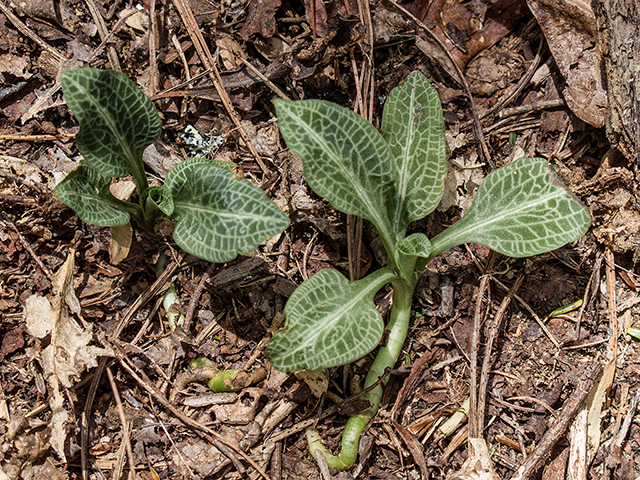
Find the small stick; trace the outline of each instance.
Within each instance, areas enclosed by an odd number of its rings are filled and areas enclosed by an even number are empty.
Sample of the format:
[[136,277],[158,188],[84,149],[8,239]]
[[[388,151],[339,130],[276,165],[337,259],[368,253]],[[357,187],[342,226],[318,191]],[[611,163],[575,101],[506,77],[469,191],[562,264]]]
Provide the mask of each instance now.
[[[109,33],[103,18],[94,0],[85,0],[85,1],[97,28],[101,40],[104,40],[109,34]],[[121,66],[114,46],[109,44],[107,51],[107,56],[112,69],[121,72]]]
[[559,417],[545,434],[536,448],[528,458],[521,464],[516,472],[511,478],[511,480],[527,480],[534,474],[539,464],[565,433],[573,419],[583,405],[594,384],[604,369],[597,359],[589,365],[584,372],[583,377],[578,383],[574,391],[565,403],[563,408]]
[[114,397],[123,432],[123,436],[122,441],[124,442],[129,463],[130,472],[130,479],[133,473],[133,478],[135,478],[135,466],[133,454],[129,436],[129,424],[126,417],[119,392],[114,378],[110,368],[107,366],[106,371]]
[[499,112],[499,118],[503,118],[511,116],[519,115],[532,112],[537,112],[545,110],[553,109],[565,106],[565,101],[562,99],[556,99],[554,100],[546,100],[537,102],[533,104],[528,105],[524,105],[505,109]]
[[195,310],[200,298],[206,282],[210,277],[215,270],[218,264],[211,263],[205,272],[202,276],[196,288],[188,305],[185,315],[184,323],[182,329],[188,336],[191,325]]
[[605,258],[606,266],[605,270],[606,274],[606,279],[607,293],[610,327],[611,333],[609,345],[609,353],[613,359],[617,358],[618,334],[618,324],[616,300],[615,281],[614,256],[611,248],[607,246],[605,250]]
[[121,27],[127,19],[139,12],[135,10],[127,15],[119,19],[116,23],[111,32],[107,34],[95,50],[87,62],[90,64],[102,51],[108,43]]
[[132,319],[138,310],[151,300],[151,298],[163,288],[180,264],[185,254],[181,254],[179,258],[168,265],[162,274],[144,293],[140,295],[127,311],[117,326],[115,331],[112,337],[117,338]]
[[[562,348],[558,341],[549,330],[545,323],[542,320],[534,311],[521,297],[514,293],[513,297],[520,302],[525,309],[531,314],[534,319],[539,325],[544,332],[559,350]],[[500,281],[496,277],[491,278],[503,289],[508,291],[510,289]]]
[[156,9],[156,0],[151,0],[149,8],[149,20],[150,24],[149,39],[149,54],[150,74],[151,78],[149,92],[150,96],[155,95],[160,84],[156,53],[156,38],[157,32]]
[[32,248],[26,240],[13,222],[7,218],[7,217],[3,212],[4,221],[12,227],[18,235],[20,242],[27,251],[35,261],[37,265],[47,277],[51,281],[53,281],[53,276],[51,272],[43,263],[41,259],[37,256]]
[[275,443],[275,448],[271,458],[271,475],[273,480],[281,480],[282,475],[282,442]]
[[484,293],[487,289],[489,280],[489,275],[483,275],[478,291],[475,309],[472,339],[471,343],[470,360],[470,389],[469,426],[469,438],[479,438],[481,434],[480,425],[481,425],[480,416],[484,414],[478,410],[478,381],[477,374],[480,327],[482,318]]
[[500,306],[494,317],[486,342],[482,367],[480,378],[479,386],[477,410],[478,431],[481,432],[484,430],[484,415],[486,400],[487,387],[489,383],[488,378],[491,361],[491,352],[495,338],[503,317],[515,293],[521,285],[526,275],[520,274],[509,291],[502,301]]
[[248,137],[232,105],[228,94],[224,88],[222,80],[215,62],[198,26],[192,11],[186,0],[172,0],[179,14],[187,29],[196,50],[205,69],[210,71],[209,76],[228,114],[237,128],[249,151],[261,169],[263,173],[267,173],[267,169]]
[[83,480],[89,480],[88,463],[89,456],[88,452],[89,446],[89,418],[91,417],[93,405],[100,380],[109,360],[107,357],[102,357],[93,375],[93,379],[91,383],[81,418],[81,467]]
[[253,65],[244,58],[240,57],[240,60],[254,73],[277,95],[282,99],[287,100],[291,100],[286,94],[269,79]]
[[12,134],[0,135],[0,140],[13,141],[18,141],[33,142],[44,141],[65,140],[74,138],[76,134],[68,133],[64,133],[60,134],[53,135],[47,134],[31,135],[19,134]]

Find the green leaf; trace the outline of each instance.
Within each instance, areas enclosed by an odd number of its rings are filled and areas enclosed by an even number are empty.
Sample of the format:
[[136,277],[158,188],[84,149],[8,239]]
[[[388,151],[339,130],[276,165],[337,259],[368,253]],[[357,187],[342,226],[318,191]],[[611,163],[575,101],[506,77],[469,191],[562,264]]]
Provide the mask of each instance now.
[[[88,167],[82,162],[79,166],[68,174],[55,189],[55,195],[63,203],[73,209],[84,222],[99,226],[119,226],[126,225],[130,220],[130,215],[127,210],[127,205],[113,196],[109,190],[111,178],[102,175],[97,171]],[[137,209],[137,205],[129,204],[129,208]]]
[[76,137],[76,142],[86,164],[108,177],[124,177],[132,173],[141,191],[147,188],[147,182],[142,161],[142,151],[158,138],[161,132],[161,121],[152,103],[136,85],[124,74],[110,70],[99,70],[87,68],[63,72],[61,79],[65,96],[69,107],[80,125],[80,129]]
[[275,105],[281,132],[288,146],[294,154],[302,160],[307,182],[317,194],[324,197],[338,210],[370,220],[377,228],[386,247],[395,244],[386,211],[384,201],[393,181],[390,149],[378,131],[368,122],[348,109],[329,102],[318,100],[289,101],[275,100]]
[[397,238],[402,238],[409,223],[422,218],[434,210],[442,197],[444,182],[447,170],[445,146],[445,129],[441,106],[437,92],[421,72],[415,71],[410,74],[402,85],[392,90],[384,107],[380,132],[391,148],[391,157],[395,163],[394,170],[396,176],[395,187],[387,193],[387,209]]
[[383,330],[383,321],[373,302],[373,296],[382,286],[396,278],[391,268],[384,268],[356,282],[350,282],[336,270],[326,269],[320,271],[301,284],[294,292],[285,306],[286,328],[274,334],[266,349],[266,356],[276,369],[286,372],[305,370],[317,371],[327,367],[341,365],[357,360],[375,348],[380,341]]
[[206,159],[192,159],[181,163],[172,169],[167,176],[164,186],[170,190],[174,204],[173,216],[178,222],[173,235],[176,242],[182,249],[198,257],[212,262],[223,263],[233,259],[239,254],[249,253],[267,238],[283,231],[289,224],[289,219],[260,189],[252,186],[248,181],[234,179],[228,169],[209,164]]
[[425,235],[421,233],[415,233],[398,241],[397,246],[398,250],[404,255],[425,258],[429,258],[431,251],[431,243]]
[[465,243],[481,243],[500,253],[514,257],[523,257],[538,254],[556,249],[583,236],[591,224],[591,218],[588,210],[571,192],[543,158],[522,158],[489,174],[479,188],[472,206],[464,217],[454,225],[432,239],[433,256],[453,246]]
[[169,189],[165,186],[156,186],[150,187],[147,191],[147,201],[152,202],[152,205],[159,209],[163,213],[167,216],[171,216],[174,210],[174,204],[172,195]]

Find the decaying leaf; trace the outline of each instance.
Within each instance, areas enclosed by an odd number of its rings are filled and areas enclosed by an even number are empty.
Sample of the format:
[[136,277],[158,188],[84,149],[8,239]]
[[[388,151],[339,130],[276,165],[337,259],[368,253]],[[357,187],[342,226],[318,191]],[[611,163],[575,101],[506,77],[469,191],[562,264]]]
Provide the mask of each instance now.
[[593,459],[600,445],[601,429],[601,414],[606,401],[614,379],[616,368],[616,362],[614,358],[605,365],[602,375],[587,397],[586,406],[588,410],[587,422],[588,426],[587,431],[587,465]]
[[305,370],[300,371],[295,373],[297,378],[303,381],[308,385],[312,392],[315,397],[319,398],[327,392],[328,386],[328,378],[325,372],[322,371],[318,372],[313,372]]
[[[457,0],[444,0],[426,1],[422,0],[417,2],[417,17],[422,19],[428,25],[433,25],[432,32],[445,46],[460,69],[464,69],[467,63],[480,52],[492,46],[506,36],[517,24],[520,19],[528,13],[524,0],[494,0],[482,2],[465,2]],[[427,49],[430,53],[439,50],[429,39],[425,39],[422,50]],[[441,63],[442,67],[447,68],[446,64]]]
[[112,265],[117,265],[127,258],[132,243],[133,233],[131,223],[120,226],[115,226],[110,228],[111,232],[111,238],[109,246],[109,251],[110,261]]
[[50,441],[53,448],[61,459],[66,462],[64,447],[67,434],[66,423],[73,419],[73,414],[65,409],[64,398],[60,386],[71,388],[86,369],[97,366],[97,357],[111,355],[111,352],[105,349],[88,345],[93,337],[90,325],[80,325],[72,318],[71,313],[80,314],[80,305],[72,285],[75,248],[71,248],[67,259],[54,276],[52,284],[52,294],[50,299],[35,294],[27,299],[25,309],[25,321],[28,333],[37,338],[44,338],[50,335],[50,343],[43,351],[39,352],[39,360],[51,392],[49,403],[52,413],[50,425],[52,431]]
[[449,160],[449,170],[444,185],[444,192],[440,203],[437,209],[444,212],[452,206],[459,207],[463,213],[468,211],[472,204],[477,189],[484,179],[483,164],[477,163],[478,155],[474,152],[467,156],[462,156]]
[[544,33],[550,49],[567,84],[563,94],[569,108],[582,120],[597,128],[604,126],[607,113],[607,93],[603,84],[599,56],[596,44],[596,18],[590,3],[583,0],[564,0],[559,2],[551,0],[527,0],[528,4]]
[[491,457],[486,442],[481,438],[469,438],[469,456],[462,466],[461,470],[448,477],[451,480],[499,480],[499,478],[493,469]]

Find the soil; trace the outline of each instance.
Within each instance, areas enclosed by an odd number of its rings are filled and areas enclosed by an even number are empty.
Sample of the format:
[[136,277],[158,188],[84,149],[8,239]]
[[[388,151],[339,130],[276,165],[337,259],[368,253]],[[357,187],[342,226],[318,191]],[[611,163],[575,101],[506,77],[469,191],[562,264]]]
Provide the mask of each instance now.
[[[38,0],[0,4],[0,447],[0,477],[14,479],[145,478],[320,478],[443,479],[457,472],[489,475],[484,464],[464,464],[473,452],[468,433],[479,425],[497,478],[563,479],[568,469],[584,478],[636,479],[640,474],[640,424],[638,415],[640,344],[627,330],[639,325],[640,205],[638,163],[609,145],[604,109],[597,98],[581,103],[575,97],[589,94],[548,32],[562,23],[558,15],[539,20],[539,3],[532,14],[525,2],[467,2],[443,11],[442,2],[335,2],[163,0],[153,3]],[[522,156],[545,156],[591,211],[594,225],[582,239],[547,254],[525,259],[505,258],[479,245],[459,246],[429,262],[418,285],[404,356],[390,374],[381,409],[366,430],[356,466],[341,473],[320,468],[308,451],[304,428],[315,425],[330,451],[337,452],[346,418],[366,408],[350,386],[365,375],[372,356],[316,375],[284,374],[271,368],[263,353],[271,334],[282,325],[284,304],[298,284],[322,268],[335,268],[354,279],[378,268],[383,260],[373,227],[340,214],[306,185],[300,161],[289,152],[280,136],[272,101],[276,98],[321,98],[349,107],[379,127],[383,100],[414,69],[426,74],[440,95],[447,131],[449,171],[442,205],[431,215],[410,228],[433,236],[463,216],[485,174]],[[261,187],[292,219],[289,229],[229,264],[213,265],[182,252],[168,236],[150,234],[133,226],[131,247],[119,256],[110,229],[85,224],[53,195],[53,188],[81,159],[73,138],[79,127],[65,104],[59,81],[60,71],[84,66],[119,69],[133,79],[153,101],[163,121],[163,135],[145,154],[148,174],[159,182],[174,164],[198,153],[237,164],[236,174]],[[213,394],[206,386],[207,370],[191,370],[189,360],[207,356],[219,370],[241,369],[248,373],[236,393]],[[169,328],[161,300],[172,282],[182,303],[172,307],[193,316],[189,335]],[[486,391],[486,409],[473,408],[445,435],[439,429],[461,406],[476,384]],[[37,330],[51,306],[62,306],[71,290],[79,302],[53,330]],[[583,75],[600,75],[584,41],[568,42]],[[389,310],[390,286],[375,296],[381,312]],[[159,279],[155,265],[162,252],[170,262]],[[578,26],[565,21],[563,29],[583,38]],[[401,8],[420,16],[418,26]],[[486,357],[488,372],[479,374]]]

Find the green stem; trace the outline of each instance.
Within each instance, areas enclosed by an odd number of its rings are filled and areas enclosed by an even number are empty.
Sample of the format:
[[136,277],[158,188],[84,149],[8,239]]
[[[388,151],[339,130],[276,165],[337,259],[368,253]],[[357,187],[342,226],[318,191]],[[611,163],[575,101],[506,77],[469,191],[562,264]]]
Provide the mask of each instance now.
[[372,390],[365,394],[363,398],[369,401],[371,405],[369,409],[354,416],[349,419],[343,432],[341,452],[338,456],[330,454],[322,443],[321,437],[316,431],[311,429],[307,430],[307,437],[310,451],[316,460],[321,453],[326,458],[329,468],[336,468],[342,471],[356,462],[360,436],[370,420],[374,417],[378,410],[381,402],[386,379],[379,381],[384,375],[387,368],[393,368],[402,350],[408,331],[413,294],[420,272],[416,272],[410,280],[399,279],[393,282],[394,291],[393,296],[393,302],[387,329],[389,333],[386,345],[381,346],[365,380],[364,388],[366,389],[379,382]]

